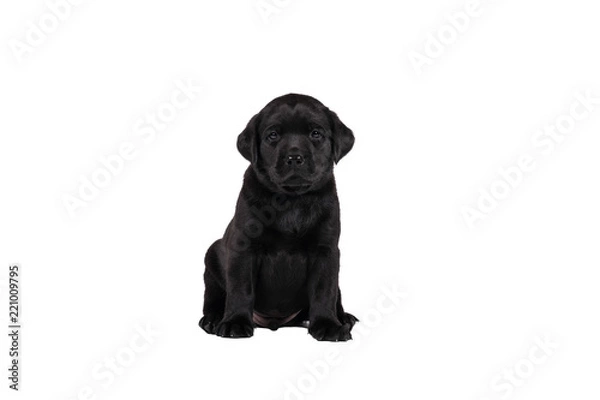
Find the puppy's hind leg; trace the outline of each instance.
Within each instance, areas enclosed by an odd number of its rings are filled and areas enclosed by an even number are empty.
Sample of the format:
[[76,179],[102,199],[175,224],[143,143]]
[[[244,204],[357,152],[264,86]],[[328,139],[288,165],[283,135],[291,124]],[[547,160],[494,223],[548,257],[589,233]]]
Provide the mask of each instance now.
[[215,330],[223,316],[225,305],[226,293],[224,289],[225,285],[223,275],[223,269],[220,262],[218,254],[218,250],[221,245],[221,238],[210,246],[205,257],[205,269],[204,276],[205,288],[204,297],[203,316],[198,325],[209,334],[215,334]]

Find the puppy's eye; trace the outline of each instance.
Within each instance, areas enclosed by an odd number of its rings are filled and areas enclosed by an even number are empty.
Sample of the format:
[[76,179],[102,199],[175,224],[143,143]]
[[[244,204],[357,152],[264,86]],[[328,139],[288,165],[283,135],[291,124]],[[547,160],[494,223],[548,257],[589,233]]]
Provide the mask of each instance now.
[[267,135],[267,139],[271,141],[273,141],[277,140],[279,136],[277,132],[273,131],[272,131]]
[[319,139],[323,136],[322,133],[317,130],[313,130],[310,135],[312,139]]

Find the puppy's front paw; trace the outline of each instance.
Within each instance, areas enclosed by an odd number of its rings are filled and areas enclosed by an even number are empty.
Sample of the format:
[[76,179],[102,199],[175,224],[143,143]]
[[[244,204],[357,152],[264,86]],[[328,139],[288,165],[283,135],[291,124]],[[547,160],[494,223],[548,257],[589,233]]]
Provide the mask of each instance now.
[[216,332],[215,332],[218,336],[230,338],[238,338],[249,337],[253,336],[254,327],[251,321],[248,318],[238,317],[230,319],[221,321],[216,328]]
[[351,328],[355,325],[355,323],[359,321],[355,316],[349,313],[343,313],[343,316],[340,317],[340,322],[343,324],[349,324]]
[[327,319],[318,319],[310,323],[308,331],[314,338],[320,341],[346,341],[352,339],[350,332],[352,326],[348,323],[342,324],[338,322]]
[[216,317],[212,315],[204,315],[199,322],[199,326],[206,332],[210,334],[215,334],[216,332],[215,331],[218,324],[221,318]]

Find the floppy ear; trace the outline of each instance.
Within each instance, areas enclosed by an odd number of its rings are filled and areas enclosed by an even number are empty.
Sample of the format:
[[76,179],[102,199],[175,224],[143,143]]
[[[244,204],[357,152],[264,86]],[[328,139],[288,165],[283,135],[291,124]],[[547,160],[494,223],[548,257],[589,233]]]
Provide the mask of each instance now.
[[259,113],[254,116],[248,123],[245,129],[238,135],[237,142],[237,147],[242,156],[249,161],[254,164],[257,158],[257,147],[256,142],[257,130],[259,122]]
[[337,164],[341,158],[345,156],[353,147],[355,139],[352,131],[343,123],[341,121],[335,112],[329,110],[329,115],[330,121],[333,131],[333,154],[335,163]]

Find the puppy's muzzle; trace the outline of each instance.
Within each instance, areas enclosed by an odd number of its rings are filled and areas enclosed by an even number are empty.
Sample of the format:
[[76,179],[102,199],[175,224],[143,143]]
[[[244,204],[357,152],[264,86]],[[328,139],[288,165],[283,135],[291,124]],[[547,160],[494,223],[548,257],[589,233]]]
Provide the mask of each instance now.
[[298,154],[291,154],[286,157],[286,164],[289,166],[296,167],[304,165],[305,159],[302,155]]

